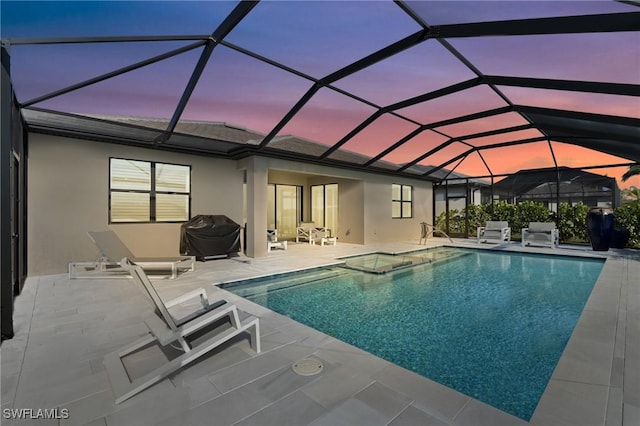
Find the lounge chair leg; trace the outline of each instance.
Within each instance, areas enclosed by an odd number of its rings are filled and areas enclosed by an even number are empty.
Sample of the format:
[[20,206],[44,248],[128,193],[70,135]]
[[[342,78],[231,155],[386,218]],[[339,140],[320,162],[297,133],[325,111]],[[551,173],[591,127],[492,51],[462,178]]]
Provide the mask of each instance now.
[[180,338],[176,339],[178,340],[181,346],[185,353],[186,353],[191,351],[191,348],[184,338]]
[[260,339],[259,322],[256,321],[255,325],[250,329],[250,341],[252,349],[257,353],[261,353]]

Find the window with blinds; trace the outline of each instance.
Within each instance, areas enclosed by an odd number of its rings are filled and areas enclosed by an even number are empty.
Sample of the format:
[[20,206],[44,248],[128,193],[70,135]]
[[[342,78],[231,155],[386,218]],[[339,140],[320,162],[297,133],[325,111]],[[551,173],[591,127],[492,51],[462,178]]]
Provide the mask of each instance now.
[[412,197],[413,187],[409,185],[392,184],[392,218],[412,218]]
[[110,189],[109,193],[110,223],[155,222],[182,222],[190,219],[190,183],[191,167],[187,166],[135,160],[110,158]]

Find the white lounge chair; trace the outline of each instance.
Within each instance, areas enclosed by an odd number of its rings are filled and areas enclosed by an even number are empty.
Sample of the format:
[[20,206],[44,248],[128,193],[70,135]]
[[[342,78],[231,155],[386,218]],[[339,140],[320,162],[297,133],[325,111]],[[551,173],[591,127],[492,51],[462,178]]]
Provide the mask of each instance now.
[[270,253],[272,249],[279,248],[287,251],[287,240],[282,241],[278,241],[277,229],[267,229],[267,248]]
[[[128,271],[155,308],[155,314],[146,319],[145,322],[150,331],[148,335],[104,357],[104,362],[106,370],[116,397],[116,405],[137,394],[206,354],[223,343],[244,332],[250,332],[251,346],[256,353],[260,353],[259,319],[251,316],[241,319],[235,305],[223,300],[211,304],[204,289],[194,290],[168,302],[163,302],[149,279],[140,266],[133,264],[126,258],[121,261],[122,268]],[[169,345],[175,349],[175,342],[185,352],[139,378],[132,379],[124,366],[123,358],[153,344],[165,347]],[[169,310],[195,298],[200,300],[200,308],[179,318],[174,317]]]
[[522,238],[521,243],[523,247],[530,245],[536,245],[549,246],[552,248],[556,248],[559,243],[559,231],[557,228],[555,223],[551,222],[530,222],[528,228],[522,228]]
[[507,221],[487,221],[485,227],[477,227],[477,243],[486,242],[489,240],[497,240],[501,242],[506,242],[510,241],[511,237],[511,229],[509,226]]
[[195,270],[195,256],[157,257],[140,258],[135,256],[113,231],[101,231],[99,232],[88,232],[89,237],[100,251],[100,258],[94,262],[74,262],[69,264],[69,278],[112,278],[118,274],[129,278],[129,274],[122,270],[119,263],[122,258],[130,259],[140,266],[148,273],[166,276],[171,279],[176,278],[179,272]]

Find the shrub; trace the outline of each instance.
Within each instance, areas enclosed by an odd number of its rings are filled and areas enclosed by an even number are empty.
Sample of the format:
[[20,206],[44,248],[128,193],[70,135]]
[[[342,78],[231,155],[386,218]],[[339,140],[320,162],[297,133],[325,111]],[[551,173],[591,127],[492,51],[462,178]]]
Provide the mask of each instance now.
[[516,213],[516,205],[512,204],[502,201],[493,204],[492,220],[499,221],[508,221],[510,224],[514,222]]
[[629,247],[640,248],[640,201],[631,201],[617,208],[614,212],[615,224],[616,226],[625,228],[629,230],[631,235],[628,244]]
[[551,213],[547,207],[541,203],[539,203],[532,201],[526,201],[519,203],[516,207],[514,217],[510,225],[512,229],[518,232],[523,228],[528,227],[529,222],[546,222],[551,220]]
[[[465,221],[464,210],[460,211],[457,209],[453,209],[448,212],[449,220],[449,224],[448,233],[455,234],[463,233]],[[447,230],[446,222],[447,216],[447,212],[443,212],[437,217],[435,225],[442,230]]]
[[477,227],[485,225],[486,221],[491,220],[491,216],[489,210],[491,206],[489,204],[481,205],[476,205],[472,204],[467,207],[466,212],[469,217],[469,226],[471,231],[472,229],[474,233]]
[[573,239],[584,241],[588,241],[587,226],[587,215],[589,207],[581,202],[580,202],[572,206],[567,203],[561,203],[559,207],[560,222],[558,226],[560,234],[560,240],[564,242]]

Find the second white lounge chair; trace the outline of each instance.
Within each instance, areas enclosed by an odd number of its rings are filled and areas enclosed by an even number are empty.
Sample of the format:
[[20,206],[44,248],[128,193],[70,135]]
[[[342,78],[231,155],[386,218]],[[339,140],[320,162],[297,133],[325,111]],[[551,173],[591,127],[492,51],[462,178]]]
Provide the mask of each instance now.
[[559,243],[559,231],[554,222],[530,222],[528,228],[522,228],[522,238],[521,243],[524,248],[527,245],[536,245],[549,246],[553,249],[557,247]]
[[507,221],[487,221],[485,227],[477,227],[477,243],[486,242],[489,240],[497,240],[501,242],[509,242],[511,238],[511,229],[509,226]]

